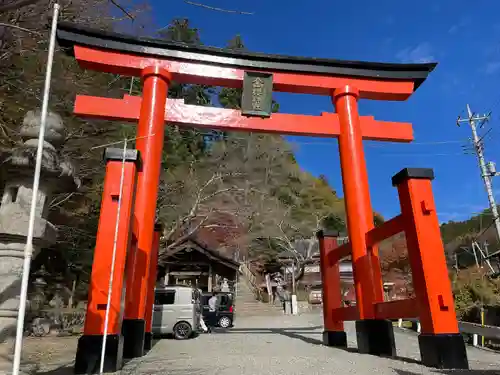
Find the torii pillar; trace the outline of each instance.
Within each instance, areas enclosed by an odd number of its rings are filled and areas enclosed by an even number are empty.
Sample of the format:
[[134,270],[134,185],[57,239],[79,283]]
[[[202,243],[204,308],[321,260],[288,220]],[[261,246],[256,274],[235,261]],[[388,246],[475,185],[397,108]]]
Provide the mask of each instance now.
[[132,247],[127,262],[127,268],[128,272],[125,313],[123,324],[124,348],[124,358],[131,358],[141,357],[144,353],[144,348],[146,327],[145,316],[149,285],[148,279],[152,252],[159,180],[161,169],[162,154],[164,141],[165,111],[166,100],[171,76],[166,69],[154,67],[143,68],[141,76],[143,83],[143,100],[141,105],[137,132],[136,149],[140,151],[143,161],[142,168],[138,174],[137,192],[134,212],[138,225],[136,246]]
[[375,315],[375,304],[384,302],[384,292],[377,246],[368,246],[366,236],[369,231],[374,228],[373,211],[371,204],[366,163],[364,155],[362,131],[358,109],[359,90],[351,85],[347,85],[334,91],[332,97],[340,122],[339,149],[343,187],[345,202],[348,232],[352,250],[352,258],[357,306],[359,316],[356,322],[356,328],[358,343],[358,348],[362,353],[395,355],[395,345],[392,322],[384,319],[377,319]]

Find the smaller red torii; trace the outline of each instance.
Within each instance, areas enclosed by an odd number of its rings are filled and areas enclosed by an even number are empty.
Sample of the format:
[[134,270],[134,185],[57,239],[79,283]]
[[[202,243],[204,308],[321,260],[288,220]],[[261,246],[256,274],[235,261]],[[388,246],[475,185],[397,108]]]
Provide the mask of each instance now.
[[[384,321],[391,335],[384,334],[380,325],[376,329],[380,335],[357,335],[358,350],[363,351],[373,348],[372,354],[396,355],[391,320],[402,318],[418,318],[422,325],[422,331],[418,338],[422,362],[428,366],[440,368],[468,368],[467,358],[464,340],[459,332],[451,286],[449,281],[443,243],[441,237],[432,190],[431,182],[434,178],[433,169],[405,168],[392,177],[392,184],[397,187],[402,213],[366,233],[366,243],[370,248],[400,232],[405,234],[412,273],[413,285],[416,297],[391,301],[370,301],[373,312],[373,320],[367,320],[365,326],[359,324],[361,306],[344,306],[340,292],[339,260],[351,255],[353,264],[367,260],[353,252],[350,242],[339,246],[337,242],[338,233],[319,231],[317,235],[319,240],[322,282],[324,293],[323,313],[325,325],[323,336],[324,343],[330,346],[347,347],[347,337],[344,327],[344,321],[356,321],[357,332],[365,330],[376,321]],[[365,275],[354,272],[354,282],[356,287],[361,284]],[[435,337],[439,337],[440,342],[436,344]]]

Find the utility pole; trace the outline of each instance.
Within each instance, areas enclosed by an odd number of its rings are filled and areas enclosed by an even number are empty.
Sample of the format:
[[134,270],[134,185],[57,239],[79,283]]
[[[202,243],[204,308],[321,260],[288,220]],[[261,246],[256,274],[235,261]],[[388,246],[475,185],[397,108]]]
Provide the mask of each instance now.
[[481,116],[473,114],[468,103],[467,105],[468,118],[462,120],[459,115],[457,120],[457,124],[459,127],[461,122],[467,122],[471,128],[472,132],[472,141],[478,160],[482,178],[487,192],[490,207],[493,217],[497,234],[497,238],[500,242],[500,217],[499,217],[496,203],[492,188],[491,177],[498,175],[498,173],[494,170],[492,163],[488,163],[488,168],[485,160],[483,150],[483,144],[482,139],[478,136],[476,124],[477,121],[485,121],[489,119],[489,114]]

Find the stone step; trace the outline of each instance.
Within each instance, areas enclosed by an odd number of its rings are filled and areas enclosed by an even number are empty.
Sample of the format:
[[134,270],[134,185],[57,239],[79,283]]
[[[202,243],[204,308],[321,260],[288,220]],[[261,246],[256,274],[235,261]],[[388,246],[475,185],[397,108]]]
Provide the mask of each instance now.
[[257,300],[252,290],[243,276],[237,286],[237,295],[235,299],[235,311],[236,315],[245,316],[258,316],[256,315],[265,316],[278,316],[283,314],[283,310],[280,304],[274,305],[262,302]]
[[282,315],[284,310],[280,309],[244,309],[238,308],[236,307],[234,311],[237,316],[262,315]]
[[235,306],[235,310],[240,311],[282,311],[282,306],[277,304],[275,305],[264,303],[253,301],[255,302],[247,303],[243,303],[236,301]]
[[238,319],[238,317],[242,318],[254,316],[284,316],[284,313],[282,312],[243,312],[233,315],[237,318],[234,319]]
[[255,308],[241,307],[235,306],[234,310],[237,311],[280,311],[283,309],[273,308]]
[[[280,316],[284,315],[283,312],[244,312],[242,313],[238,313],[237,312],[236,317],[245,317],[264,316],[270,316],[268,317]],[[236,322],[237,320],[239,318],[236,318]]]

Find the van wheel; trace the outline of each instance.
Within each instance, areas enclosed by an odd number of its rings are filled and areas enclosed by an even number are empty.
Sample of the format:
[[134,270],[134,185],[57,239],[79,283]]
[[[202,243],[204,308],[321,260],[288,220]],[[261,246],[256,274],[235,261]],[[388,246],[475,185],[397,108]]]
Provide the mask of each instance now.
[[232,322],[230,318],[226,316],[222,316],[219,320],[218,323],[219,327],[224,328],[229,328],[231,326]]
[[186,322],[178,322],[173,328],[174,338],[178,340],[184,340],[189,338],[192,334],[192,328],[190,324]]

